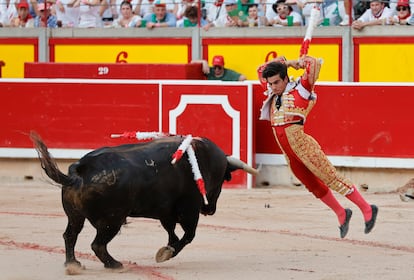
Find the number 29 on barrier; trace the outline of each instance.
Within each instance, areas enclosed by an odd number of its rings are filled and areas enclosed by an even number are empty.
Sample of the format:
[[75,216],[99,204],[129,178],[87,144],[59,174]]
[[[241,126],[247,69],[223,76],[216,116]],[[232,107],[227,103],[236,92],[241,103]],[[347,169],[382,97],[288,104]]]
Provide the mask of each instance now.
[[99,66],[98,69],[98,75],[108,75],[109,73],[109,67],[105,66]]

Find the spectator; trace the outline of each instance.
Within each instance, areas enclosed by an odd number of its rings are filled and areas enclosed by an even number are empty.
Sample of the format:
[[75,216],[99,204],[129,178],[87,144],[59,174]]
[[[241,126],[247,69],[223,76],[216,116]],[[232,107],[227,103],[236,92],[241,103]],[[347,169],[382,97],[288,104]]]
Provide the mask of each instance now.
[[[243,11],[247,16],[248,12],[248,8],[253,4],[257,4],[258,8],[258,12],[259,16],[263,16],[265,15],[266,5],[267,0],[237,0],[238,10],[239,10]],[[293,0],[295,1],[297,0]]]
[[140,27],[141,25],[142,18],[138,15],[134,15],[132,11],[132,4],[127,0],[126,0],[121,3],[121,7],[120,12],[121,12],[121,16],[113,22],[113,26],[116,27],[122,27],[126,28],[131,27]]
[[[108,27],[112,26],[112,22],[108,20],[112,20],[113,22],[113,17],[110,8],[110,2],[107,0],[100,0],[99,3],[98,15],[97,22],[97,27]],[[103,19],[104,15],[105,17],[105,22]]]
[[243,75],[230,69],[225,68],[224,65],[224,57],[220,55],[217,55],[213,57],[212,63],[212,67],[208,67],[208,62],[205,60],[194,60],[190,63],[202,63],[202,70],[205,75],[206,75],[207,79],[207,80],[211,80],[234,81],[243,81],[247,78]]
[[37,1],[35,0],[29,0],[27,1],[29,5],[29,13],[34,19],[38,14],[37,5]]
[[34,27],[34,18],[30,15],[29,10],[29,3],[23,0],[17,5],[17,10],[18,16],[13,18],[11,21],[11,27]]
[[313,1],[307,0],[297,0],[297,5],[299,8],[303,18],[304,25],[308,26],[309,22],[311,11],[313,7],[316,3],[323,3],[323,0],[317,0]]
[[266,16],[266,0],[255,0],[255,4],[258,4],[258,15],[261,16]]
[[34,20],[34,27],[41,27],[56,28],[58,27],[57,22],[57,17],[51,14],[51,4],[49,3],[39,3],[38,2],[37,7],[39,14]]
[[16,0],[0,0],[0,27],[10,26],[11,22],[11,18],[12,19],[19,16],[18,15],[16,7]]
[[[154,0],[138,0],[138,2],[134,9],[134,14],[139,15],[144,18],[147,14],[151,14],[154,13]],[[169,0],[165,1],[167,12],[174,13],[172,14],[176,15],[178,11],[178,7],[179,7],[177,3],[174,3],[174,0]]]
[[[339,24],[339,25],[344,26],[348,26],[350,23],[350,19],[352,23],[352,18],[354,18],[353,0],[341,0],[343,1],[338,1],[338,10],[339,16],[342,20]],[[351,8],[352,15],[351,18],[350,17],[349,12]]]
[[407,21],[407,25],[414,25],[414,13],[412,13],[410,17],[409,17]]
[[253,0],[237,0],[237,9],[241,11],[243,11],[243,13],[247,15],[248,13],[248,9],[250,5],[255,3],[255,1]]
[[178,20],[182,19],[187,8],[191,6],[196,6],[198,5],[196,1],[192,0],[181,0],[179,4],[178,5],[176,16],[177,20]]
[[224,8],[225,4],[224,5],[224,0],[217,0],[213,3],[207,3],[206,6],[206,13],[207,21],[210,23],[203,28],[207,30],[211,27],[223,27],[225,23],[225,20],[227,16],[226,9]]
[[112,11],[113,11],[112,7],[113,1],[111,4],[111,0],[102,0],[106,2],[101,6],[100,11],[102,22],[103,27],[111,27],[113,26],[114,18]]
[[134,10],[134,14],[139,15],[144,18],[147,14],[151,14],[154,13],[154,0],[139,0]]
[[393,11],[387,7],[385,3],[380,0],[370,0],[370,8],[363,13],[359,18],[352,23],[352,27],[357,30],[362,30],[365,26],[382,25],[389,24],[389,20],[393,15]]
[[354,20],[358,19],[365,11],[369,9],[369,5],[370,3],[366,1],[362,1],[358,0],[357,1],[353,7],[354,16]]
[[[188,6],[184,13],[184,17],[178,21],[177,22],[177,27],[193,27],[198,26],[198,18],[199,20],[198,13],[198,8],[195,6]],[[207,25],[208,23],[206,19],[200,18],[200,23],[201,27],[203,27]]]
[[[121,15],[121,5],[124,0],[110,0],[111,3],[110,4],[112,14],[114,19],[118,19]],[[139,0],[132,0],[128,2],[130,2],[132,6],[132,8],[134,12],[135,13],[138,6],[140,6],[140,4]],[[137,13],[135,14],[139,15],[141,14]]]
[[411,9],[408,0],[399,0],[399,1],[396,6],[396,15],[395,15],[389,19],[391,25],[392,24],[403,25],[407,25],[409,24],[408,21],[410,19],[411,13]]
[[79,6],[77,7],[71,7],[70,8],[69,3],[73,1],[70,0],[58,0],[60,1],[56,1],[55,8],[56,15],[58,22],[61,26],[62,27],[76,27],[78,26],[79,18]]
[[318,23],[321,23],[325,17],[325,19],[329,19],[329,25],[349,25],[349,20],[348,11],[345,7],[345,2],[348,3],[347,0],[338,1],[336,0],[298,0],[297,3],[301,11],[304,20],[304,24],[307,26],[309,22],[311,11],[314,5],[319,5],[321,11],[320,15],[322,16],[318,19]]
[[[274,19],[277,15],[277,14],[273,9],[272,7],[276,1],[276,0],[270,1],[272,0],[263,0],[265,4],[264,5],[264,14],[269,22],[270,20]],[[302,1],[300,0],[287,0],[286,3],[288,5],[292,8],[292,10],[302,15],[302,12],[300,7],[299,6],[299,1]],[[324,0],[320,0],[318,1],[322,1]],[[306,0],[301,0],[304,1]],[[309,0],[311,1],[313,0]]]
[[71,7],[79,7],[79,18],[78,27],[83,28],[87,28],[102,27],[103,23],[102,22],[102,14],[104,10],[108,7],[108,3],[104,0],[76,0],[68,5]]
[[[144,17],[149,13],[153,13],[154,11],[154,0],[132,0],[134,1],[138,1],[137,5],[133,5],[134,9],[134,13],[143,17]],[[178,8],[179,7],[178,2],[176,4],[175,0],[163,0],[163,1],[166,5],[166,11],[175,15],[177,14]],[[116,0],[119,1],[123,1],[121,0]]]
[[277,14],[275,18],[269,20],[269,24],[275,26],[288,26],[287,16],[292,16],[293,18],[293,25],[296,26],[302,26],[303,24],[302,16],[299,13],[295,12],[291,6],[286,4],[286,0],[277,0],[272,6],[273,11]]
[[[220,0],[215,2],[215,8],[210,6],[207,11],[207,16],[209,20],[209,24],[203,29],[208,30],[208,28],[213,26],[220,27],[228,27],[241,26],[243,21],[247,21],[247,17],[241,10],[240,15],[237,6],[237,0],[226,0],[222,1]],[[214,20],[210,17],[213,16]],[[224,9],[223,7],[224,4]]]
[[236,0],[225,0],[224,2],[227,15],[221,19],[226,27],[230,27],[243,26],[243,24],[247,23],[247,15],[242,11],[238,9],[238,6]]
[[395,10],[397,5],[399,1],[400,0],[384,0],[382,1],[386,1],[388,5],[388,6],[391,10]]
[[176,27],[176,18],[174,14],[170,12],[167,12],[166,3],[162,0],[155,0],[154,5],[154,13],[151,14],[147,14],[144,18],[146,22],[146,26],[149,30],[150,29],[161,27]]
[[[388,1],[387,4],[388,2],[388,7],[392,10],[394,11],[396,9],[397,5],[400,1],[401,0],[385,0],[383,1]],[[408,1],[410,8],[410,10],[414,10],[414,0],[410,0]]]
[[258,26],[264,26],[268,25],[267,18],[264,16],[259,16],[259,8],[258,4],[251,4],[248,9],[247,13],[247,21],[243,22],[243,26],[253,27]]

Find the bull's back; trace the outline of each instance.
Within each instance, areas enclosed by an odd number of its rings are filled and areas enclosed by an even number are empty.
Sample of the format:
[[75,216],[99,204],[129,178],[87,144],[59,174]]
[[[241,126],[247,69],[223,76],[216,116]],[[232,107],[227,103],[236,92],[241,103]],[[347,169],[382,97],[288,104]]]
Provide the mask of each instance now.
[[[91,152],[70,167],[70,173],[83,178],[83,192],[90,194],[83,197],[89,200],[88,204],[103,204],[107,207],[117,207],[121,205],[130,211],[129,215],[156,218],[169,212],[179,203],[191,204],[195,207],[199,207],[201,199],[187,155],[183,156],[175,165],[171,163],[173,155],[177,150],[183,139],[182,137],[168,137],[144,143],[129,144],[112,147],[104,147]],[[215,144],[205,139],[193,141],[195,151],[200,169],[206,183],[206,190],[212,185],[216,186],[221,185],[225,166],[225,155]]]
[[170,167],[169,164],[172,158],[172,154],[176,151],[180,143],[176,138],[165,141],[153,141],[149,142],[123,145],[111,147],[104,147],[93,151],[87,154],[78,161],[70,166],[69,170],[69,174],[83,177],[85,185],[96,182],[97,177],[101,174],[106,174],[113,173],[119,180],[128,175],[127,179],[135,181],[148,181],[149,178],[155,176],[160,173],[160,168],[163,172]]

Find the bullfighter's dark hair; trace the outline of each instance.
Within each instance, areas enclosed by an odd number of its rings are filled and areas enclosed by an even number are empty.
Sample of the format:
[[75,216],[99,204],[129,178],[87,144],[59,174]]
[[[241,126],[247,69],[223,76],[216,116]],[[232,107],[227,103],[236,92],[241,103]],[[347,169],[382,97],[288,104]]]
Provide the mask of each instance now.
[[284,63],[278,62],[271,62],[267,64],[262,73],[262,77],[265,79],[277,75],[279,75],[281,79],[285,79],[287,76],[287,67]]

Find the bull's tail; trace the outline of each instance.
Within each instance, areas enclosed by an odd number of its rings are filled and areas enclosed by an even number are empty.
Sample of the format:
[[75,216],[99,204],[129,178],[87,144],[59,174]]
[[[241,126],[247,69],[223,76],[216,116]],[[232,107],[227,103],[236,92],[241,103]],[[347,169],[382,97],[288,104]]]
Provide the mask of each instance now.
[[65,174],[60,171],[54,158],[50,154],[47,147],[39,135],[35,132],[31,130],[30,137],[34,144],[39,157],[40,163],[41,161],[41,166],[49,178],[50,178],[57,183],[62,185],[62,187],[67,186],[79,186],[81,183],[81,178],[77,177],[69,176]]

